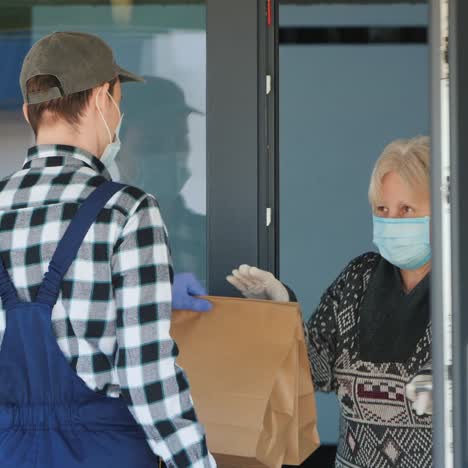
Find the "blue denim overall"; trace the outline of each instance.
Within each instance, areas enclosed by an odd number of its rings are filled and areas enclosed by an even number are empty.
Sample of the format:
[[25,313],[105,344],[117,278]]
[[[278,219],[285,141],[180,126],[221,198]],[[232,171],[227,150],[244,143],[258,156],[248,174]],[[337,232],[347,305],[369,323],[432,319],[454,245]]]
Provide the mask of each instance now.
[[136,423],[124,401],[98,394],[87,387],[72,368],[60,349],[52,328],[51,314],[59,294],[61,281],[74,259],[86,233],[107,201],[124,186],[113,182],[104,182],[83,202],[58,245],[34,302],[21,302],[6,270],[0,260],[0,294],[6,314],[6,329],[0,353],[0,468],[158,468],[158,460],[147,444],[144,432]]

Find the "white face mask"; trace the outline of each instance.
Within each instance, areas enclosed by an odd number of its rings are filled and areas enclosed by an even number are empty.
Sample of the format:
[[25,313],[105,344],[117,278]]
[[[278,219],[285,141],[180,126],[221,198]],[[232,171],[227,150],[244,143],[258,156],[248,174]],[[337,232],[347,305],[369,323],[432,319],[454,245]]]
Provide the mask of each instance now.
[[110,93],[108,93],[120,116],[119,122],[116,129],[114,140],[109,127],[105,119],[99,106],[97,101],[98,95],[96,97],[96,105],[99,113],[103,121],[109,136],[110,143],[106,147],[103,152],[100,158],[101,162],[105,165],[111,176],[113,180],[120,180],[120,175],[119,170],[115,161],[115,159],[121,148],[121,142],[119,136],[123,117],[118,106]]

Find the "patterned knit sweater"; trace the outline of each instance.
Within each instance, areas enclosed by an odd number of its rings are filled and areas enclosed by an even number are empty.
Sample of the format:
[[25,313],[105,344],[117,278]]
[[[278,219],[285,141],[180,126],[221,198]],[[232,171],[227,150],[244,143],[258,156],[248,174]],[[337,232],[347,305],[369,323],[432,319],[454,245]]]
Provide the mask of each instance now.
[[[309,355],[316,389],[325,392],[336,392],[340,405],[340,432],[336,464],[336,468],[424,468],[432,466],[432,416],[417,416],[405,394],[405,385],[420,371],[430,363],[431,341],[431,329],[429,315],[428,280],[424,289],[407,294],[402,291],[398,293],[397,279],[385,278],[383,285],[373,280],[380,268],[387,271],[392,267],[377,254],[370,253],[359,257],[350,263],[325,293],[317,310],[307,325]],[[369,321],[369,312],[377,317],[376,322]],[[413,304],[406,312],[407,303]]]

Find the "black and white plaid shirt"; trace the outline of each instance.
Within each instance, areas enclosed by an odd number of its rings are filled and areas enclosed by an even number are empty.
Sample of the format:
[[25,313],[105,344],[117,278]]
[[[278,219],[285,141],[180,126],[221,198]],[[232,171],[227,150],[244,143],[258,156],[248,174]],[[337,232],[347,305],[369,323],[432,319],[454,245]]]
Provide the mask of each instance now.
[[[207,450],[204,429],[197,421],[185,375],[175,362],[177,349],[169,334],[171,315],[171,283],[172,271],[166,232],[155,198],[139,189],[129,186],[113,196],[87,234],[75,260],[64,278],[59,299],[52,316],[53,326],[60,348],[78,374],[92,390],[114,397],[123,396],[136,420],[146,432],[151,449],[163,459],[168,467],[211,467],[216,465]],[[80,149],[66,146],[42,145],[30,149],[23,169],[0,182],[0,254],[22,300],[34,300],[40,283],[58,243],[80,203],[110,175],[99,159]],[[5,330],[5,312],[0,308],[0,344]]]

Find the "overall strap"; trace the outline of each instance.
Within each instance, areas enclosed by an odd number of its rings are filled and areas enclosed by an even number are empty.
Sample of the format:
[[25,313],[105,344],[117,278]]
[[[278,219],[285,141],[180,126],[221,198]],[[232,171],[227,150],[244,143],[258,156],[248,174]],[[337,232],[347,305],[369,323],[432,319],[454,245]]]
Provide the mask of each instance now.
[[80,247],[87,233],[91,226],[95,221],[100,211],[114,194],[126,186],[112,181],[107,181],[94,190],[82,204],[67,228],[64,235],[60,241],[52,258],[37,295],[36,302],[47,304],[53,307],[58,299],[62,280],[75,258]]

